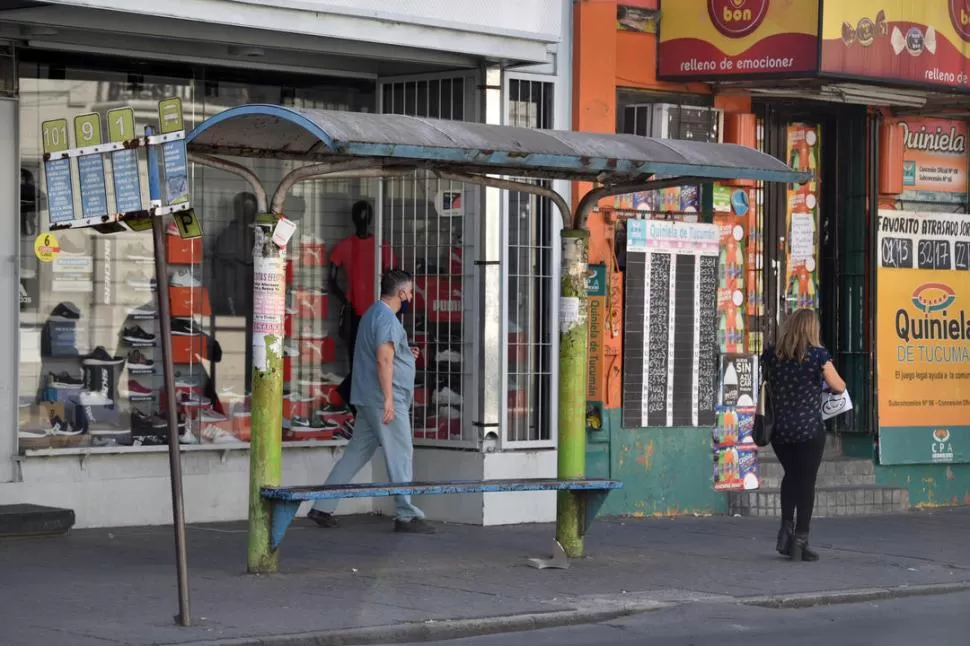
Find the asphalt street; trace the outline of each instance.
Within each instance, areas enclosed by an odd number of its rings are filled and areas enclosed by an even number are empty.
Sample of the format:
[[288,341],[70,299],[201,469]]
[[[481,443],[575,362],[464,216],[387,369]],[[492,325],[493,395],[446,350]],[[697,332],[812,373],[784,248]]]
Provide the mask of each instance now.
[[784,610],[726,604],[688,604],[595,625],[576,626],[512,634],[506,634],[439,642],[443,646],[595,646],[618,645],[681,646],[913,646],[964,646],[970,642],[970,592],[936,596],[916,597],[886,601]]

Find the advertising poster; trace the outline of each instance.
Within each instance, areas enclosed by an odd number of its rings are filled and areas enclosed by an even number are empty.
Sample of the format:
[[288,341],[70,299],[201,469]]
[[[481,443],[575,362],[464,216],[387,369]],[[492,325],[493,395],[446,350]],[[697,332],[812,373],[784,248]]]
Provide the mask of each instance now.
[[745,78],[769,75],[788,75],[816,72],[818,60],[818,0],[666,0],[661,4],[662,22],[659,38],[657,77],[662,80]]
[[758,357],[753,355],[735,354],[721,355],[720,362],[720,380],[721,386],[719,400],[720,406],[755,407],[758,398],[760,385],[758,367]]
[[[789,185],[787,209],[787,228],[788,233],[785,298],[787,311],[791,312],[797,309],[818,307],[817,284],[817,256],[819,244],[817,227],[818,181],[814,178],[807,183]],[[796,170],[813,172],[818,177],[820,130],[818,126],[798,123],[789,125],[787,152],[790,167]]]
[[963,0],[854,0],[850,2],[824,2],[822,23],[821,73],[863,79],[886,79],[895,83],[906,82],[915,85],[934,85],[966,90],[970,71],[970,4]]
[[964,204],[967,198],[967,188],[968,152],[967,148],[968,126],[962,121],[913,117],[898,117],[895,122],[902,129],[904,137],[904,192],[901,200]]
[[878,217],[877,328],[879,453],[882,464],[913,464],[970,462],[970,216],[881,210]]
[[760,479],[758,459],[758,448],[752,438],[755,408],[740,408],[722,405],[717,408],[715,426],[713,432],[713,486],[715,491],[749,491],[760,488]]
[[720,237],[718,272],[718,344],[721,353],[739,353],[745,351],[746,327],[746,289],[747,269],[746,254],[747,232],[747,190],[718,186],[716,192],[714,223],[718,228]]

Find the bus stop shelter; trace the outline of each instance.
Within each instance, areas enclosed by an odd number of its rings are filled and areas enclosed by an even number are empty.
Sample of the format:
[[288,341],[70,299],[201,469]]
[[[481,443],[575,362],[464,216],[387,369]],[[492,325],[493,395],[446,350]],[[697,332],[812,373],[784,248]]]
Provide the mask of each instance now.
[[[615,195],[675,186],[741,179],[788,183],[805,181],[807,177],[767,154],[738,145],[655,139],[633,135],[552,131],[394,115],[300,109],[271,105],[243,105],[210,117],[186,136],[191,161],[234,173],[250,184],[258,205],[254,250],[254,291],[252,423],[248,566],[251,572],[275,572],[279,555],[270,542],[271,511],[260,490],[279,486],[281,473],[282,375],[285,293],[286,224],[280,225],[285,198],[299,181],[339,177],[393,177],[422,169],[438,179],[527,193],[549,199],[557,208],[562,226],[561,237],[560,309],[568,298],[570,315],[560,319],[558,413],[558,478],[575,480],[585,475],[585,413],[587,345],[586,300],[587,217],[601,199]],[[570,557],[583,554],[580,512],[561,491],[557,515],[557,539]],[[271,195],[255,174],[232,157],[254,157],[306,162],[286,175]],[[530,180],[588,181],[594,187],[571,209],[562,195]]]

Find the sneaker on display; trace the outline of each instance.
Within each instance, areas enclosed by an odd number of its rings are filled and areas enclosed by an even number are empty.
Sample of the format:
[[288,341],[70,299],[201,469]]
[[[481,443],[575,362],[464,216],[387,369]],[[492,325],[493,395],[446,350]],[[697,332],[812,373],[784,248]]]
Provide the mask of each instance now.
[[80,387],[83,383],[83,378],[74,377],[65,371],[58,373],[49,372],[49,383],[52,387],[59,388],[69,388]]
[[188,393],[184,392],[179,395],[179,402],[184,406],[199,407],[211,405],[211,399],[197,393]]
[[156,286],[156,281],[154,277],[141,273],[131,272],[126,275],[126,283],[132,288],[138,290],[153,290]]
[[309,429],[311,425],[310,420],[300,416],[293,416],[292,418],[283,420],[283,428],[292,430],[303,429]]
[[175,381],[176,388],[186,389],[189,388],[194,388],[203,386],[203,378],[201,374],[184,374],[180,372],[176,372]]
[[51,313],[50,318],[51,320],[72,322],[79,320],[81,316],[79,308],[74,304],[70,302],[60,302]]
[[292,342],[287,342],[284,346],[284,356],[291,357],[297,357],[301,355],[300,350],[297,344],[291,341]]
[[330,372],[323,372],[321,375],[321,379],[324,384],[338,385],[343,382],[344,378],[334,373]]
[[462,357],[460,353],[456,351],[448,349],[436,353],[436,362],[441,363],[461,363]]
[[129,371],[135,370],[144,372],[152,370],[154,367],[154,361],[149,359],[139,350],[134,350],[129,353],[127,361],[128,363]]
[[171,327],[173,335],[186,336],[200,336],[203,332],[194,319],[185,317],[177,317],[172,319]]
[[95,412],[91,406],[86,406],[84,411],[88,422],[88,433],[93,436],[114,436],[126,433],[130,433],[130,423],[126,426],[121,423],[120,416],[116,413],[110,413],[102,415],[101,411]]
[[142,318],[151,318],[157,316],[157,309],[154,303],[146,303],[139,306],[129,309],[128,313],[130,316]]
[[154,260],[154,251],[146,246],[143,242],[139,241],[128,245],[125,250],[125,256],[129,259],[143,261]]
[[124,328],[122,337],[126,341],[132,343],[153,343],[157,339],[155,335],[145,331],[141,326],[137,325],[128,328]]
[[187,287],[189,288],[200,287],[202,284],[201,280],[194,276],[191,270],[180,270],[175,272],[170,281],[170,285],[174,287]]
[[83,256],[88,255],[87,246],[84,242],[78,242],[71,237],[64,235],[60,241],[60,253],[71,256]]
[[[334,431],[340,428],[341,425],[328,419],[318,411],[315,415],[308,430],[321,431]],[[301,429],[294,429],[295,433]]]
[[41,439],[49,436],[51,434],[45,430],[36,430],[24,428],[20,428],[18,431],[18,439]]
[[284,399],[291,402],[296,403],[311,402],[312,398],[301,393],[297,392],[292,392],[285,395]]
[[149,395],[153,393],[152,389],[142,384],[138,381],[134,379],[130,379],[128,382],[128,388],[130,393],[134,395]]
[[309,351],[315,356],[311,361],[316,360],[322,362],[324,355],[324,343],[322,338],[326,336],[325,334],[317,337],[308,337],[304,336],[301,340],[301,346],[304,348],[309,348]]
[[314,330],[310,325],[304,325],[300,335],[301,341],[314,340],[319,340],[327,338],[328,335],[326,331],[322,330]]
[[114,402],[103,391],[83,391],[79,393],[78,400],[81,405],[86,407],[97,406],[104,407],[109,406],[113,406]]
[[452,390],[447,386],[442,386],[439,390],[435,391],[432,396],[432,402],[437,405],[445,406],[452,405],[460,406],[462,402],[462,396],[458,393]]
[[202,437],[206,442],[214,444],[242,444],[242,441],[232,434],[217,426],[209,424],[203,427],[202,433]]
[[80,435],[83,431],[74,428],[59,417],[55,416],[50,420],[51,426],[49,432],[49,434],[57,436],[73,436]]
[[211,408],[205,408],[201,413],[200,418],[202,422],[222,422],[228,420],[225,416],[219,413]]
[[453,406],[443,406],[438,409],[439,416],[449,419],[457,419],[461,418],[461,409]]

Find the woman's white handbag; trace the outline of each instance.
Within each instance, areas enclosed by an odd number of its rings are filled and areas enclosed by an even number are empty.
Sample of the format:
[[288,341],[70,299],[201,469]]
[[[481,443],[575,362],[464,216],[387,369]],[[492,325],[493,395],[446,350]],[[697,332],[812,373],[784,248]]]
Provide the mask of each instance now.
[[827,389],[823,389],[820,404],[821,416],[824,421],[845,413],[853,409],[853,405],[847,390],[838,395]]

